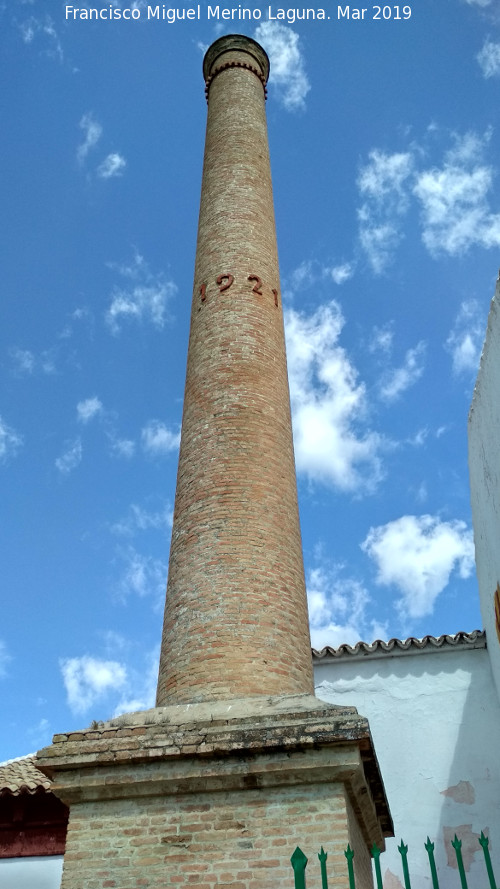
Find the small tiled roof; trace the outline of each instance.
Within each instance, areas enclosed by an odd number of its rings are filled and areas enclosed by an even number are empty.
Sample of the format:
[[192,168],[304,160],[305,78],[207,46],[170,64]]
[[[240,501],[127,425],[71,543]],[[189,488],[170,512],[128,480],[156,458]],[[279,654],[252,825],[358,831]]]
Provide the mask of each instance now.
[[320,650],[312,648],[313,661],[338,659],[342,658],[357,659],[363,659],[387,656],[409,655],[421,652],[431,653],[453,649],[477,649],[486,647],[486,635],[484,630],[475,630],[469,633],[462,632],[452,635],[442,635],[438,637],[427,635],[421,639],[410,637],[405,640],[393,638],[386,642],[379,640],[369,643],[361,641],[352,646],[344,644],[335,649],[327,646]]
[[33,753],[32,755],[8,761],[4,763],[0,764],[0,796],[7,795],[11,795],[16,796],[22,793],[27,793],[32,795],[36,793],[50,791],[51,785],[51,781],[37,769],[34,763],[36,757]]

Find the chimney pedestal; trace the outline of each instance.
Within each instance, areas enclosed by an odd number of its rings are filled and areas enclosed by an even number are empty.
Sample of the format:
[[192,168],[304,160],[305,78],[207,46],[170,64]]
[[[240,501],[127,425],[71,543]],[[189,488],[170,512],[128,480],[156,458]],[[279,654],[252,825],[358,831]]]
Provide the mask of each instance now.
[[[298,844],[311,860],[310,872],[322,845],[328,853],[330,889],[345,889],[347,877],[344,851],[349,843],[355,851],[354,864],[357,889],[371,889],[372,877],[369,850],[374,842],[384,849],[384,835],[392,834],[392,826],[366,720],[352,708],[333,707],[306,694],[172,706],[126,715],[83,732],[55,736],[53,745],[39,753],[39,767],[54,780],[53,791],[71,808],[61,889],[163,889],[167,886],[195,889],[289,889],[294,885],[290,857]],[[310,878],[319,886],[319,872]]]

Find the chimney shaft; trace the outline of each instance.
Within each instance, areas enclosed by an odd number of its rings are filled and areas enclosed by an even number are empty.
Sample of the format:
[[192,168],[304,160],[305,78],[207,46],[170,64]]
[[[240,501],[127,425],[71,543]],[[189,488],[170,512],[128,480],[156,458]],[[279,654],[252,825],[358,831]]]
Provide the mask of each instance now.
[[267,56],[256,42],[239,34],[219,38],[206,53],[203,69],[207,89],[208,113],[182,430],[157,699],[157,706],[256,695],[313,693],[313,679],[297,497],[281,299],[265,111],[265,89],[269,68]]

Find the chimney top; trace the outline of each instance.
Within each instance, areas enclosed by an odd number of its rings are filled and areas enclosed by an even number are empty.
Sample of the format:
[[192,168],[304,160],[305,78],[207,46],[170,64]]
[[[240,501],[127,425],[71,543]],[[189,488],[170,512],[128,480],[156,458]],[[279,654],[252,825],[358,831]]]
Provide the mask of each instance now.
[[[229,34],[219,38],[211,45],[204,56],[203,65],[203,73],[207,86],[218,71],[229,66],[247,67],[255,72],[265,87],[269,76],[269,58],[263,48],[254,39],[240,34]],[[236,61],[235,55],[245,54],[249,57],[247,63]],[[227,59],[220,58],[225,54],[229,54]]]

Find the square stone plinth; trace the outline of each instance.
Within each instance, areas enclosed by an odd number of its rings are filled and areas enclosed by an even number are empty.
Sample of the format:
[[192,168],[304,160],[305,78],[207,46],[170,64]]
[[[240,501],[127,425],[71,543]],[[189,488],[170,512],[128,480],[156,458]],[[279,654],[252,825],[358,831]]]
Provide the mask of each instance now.
[[79,732],[54,736],[53,745],[39,752],[37,766],[54,781],[52,791],[71,807],[61,889],[163,889],[167,886],[194,889],[274,889],[294,887],[290,858],[297,844],[309,858],[308,887],[321,886],[317,855],[322,845],[328,853],[329,886],[344,889],[348,877],[344,851],[349,843],[355,851],[354,863],[357,889],[368,889],[373,885],[369,850],[375,841],[383,850],[385,836],[392,836],[392,823],[367,722],[354,708],[333,707],[307,695],[268,697],[166,707],[130,714]]

